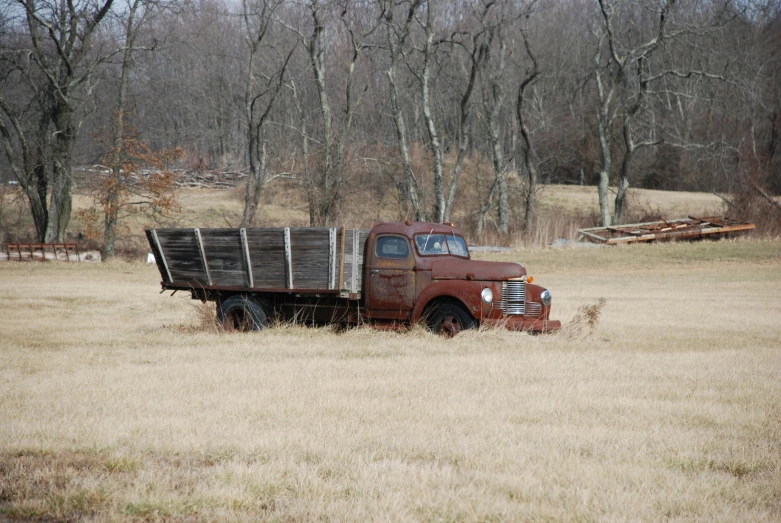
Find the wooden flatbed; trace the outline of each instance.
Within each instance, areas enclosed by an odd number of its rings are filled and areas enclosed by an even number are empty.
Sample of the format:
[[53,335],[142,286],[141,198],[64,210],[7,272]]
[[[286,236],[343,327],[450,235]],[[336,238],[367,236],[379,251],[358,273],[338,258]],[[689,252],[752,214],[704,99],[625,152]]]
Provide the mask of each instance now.
[[279,228],[148,229],[146,233],[163,281],[163,289],[250,290],[269,292],[321,292],[356,299],[360,297],[363,276],[364,250],[369,230],[321,227]]

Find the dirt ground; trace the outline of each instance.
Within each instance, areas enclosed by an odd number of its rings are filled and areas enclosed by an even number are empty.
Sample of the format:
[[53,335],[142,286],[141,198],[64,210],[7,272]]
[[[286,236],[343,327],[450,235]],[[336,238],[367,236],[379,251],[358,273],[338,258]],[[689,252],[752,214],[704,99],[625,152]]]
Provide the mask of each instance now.
[[[159,295],[159,274],[154,266],[129,263],[1,263],[0,272],[0,519],[188,520],[379,521],[656,520],[779,521],[781,511],[781,242],[710,241],[692,244],[644,245],[615,248],[530,250],[480,256],[523,261],[534,278],[553,292],[553,316],[567,323],[561,334],[536,336],[500,331],[469,332],[447,341],[419,329],[401,335],[362,328],[343,332],[287,325],[252,334],[224,334],[201,325],[202,310],[187,295]],[[605,300],[593,329],[582,317],[582,308]]]

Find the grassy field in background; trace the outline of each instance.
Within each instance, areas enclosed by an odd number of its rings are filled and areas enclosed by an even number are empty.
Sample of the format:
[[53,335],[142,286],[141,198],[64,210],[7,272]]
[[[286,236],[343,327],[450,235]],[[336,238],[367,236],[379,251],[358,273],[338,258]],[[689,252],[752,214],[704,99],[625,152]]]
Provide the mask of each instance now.
[[[398,335],[364,328],[344,332],[288,326],[246,335],[215,332],[200,326],[200,310],[188,295],[159,295],[159,275],[153,266],[119,262],[104,264],[0,263],[0,518],[128,520],[164,519],[322,521],[714,520],[779,521],[781,512],[781,242],[721,241],[607,248],[520,251],[480,257],[524,262],[534,278],[553,292],[553,316],[568,323],[560,334],[536,336],[500,331],[468,332],[448,341],[418,330]],[[582,308],[605,298],[598,324],[592,330],[579,320]]]
[[[538,196],[540,214],[536,237],[530,243],[536,245],[545,245],[557,238],[577,239],[577,227],[592,226],[598,210],[596,187],[590,186],[542,185]],[[181,204],[181,213],[162,219],[158,226],[181,227],[236,227],[240,224],[243,208],[243,186],[230,189],[181,188],[177,195]],[[710,193],[676,192],[630,189],[627,206],[629,214],[645,217],[684,218],[689,215],[706,215],[723,214],[723,201]],[[262,227],[307,226],[309,222],[307,202],[299,186],[288,183],[276,183],[266,189],[255,223]],[[344,205],[346,211],[343,225],[348,227],[369,228],[376,222],[400,220],[393,194],[385,194],[382,200],[378,201],[365,191],[349,195]],[[5,194],[0,194],[0,233],[4,224],[8,231],[26,238],[35,234],[27,205],[20,192],[7,189]],[[145,253],[144,227],[155,226],[152,221],[139,215],[126,218],[121,223],[128,228],[120,231],[119,251],[134,252],[138,258]],[[74,212],[68,231],[75,237],[87,230],[78,212],[93,207],[94,201],[91,196],[77,192],[73,201]],[[476,196],[464,194],[452,218],[466,233],[477,203]],[[528,238],[470,238],[473,242],[506,243],[517,246],[530,244]],[[522,221],[522,205],[512,207],[514,221]],[[496,230],[490,218],[486,229],[491,233]]]

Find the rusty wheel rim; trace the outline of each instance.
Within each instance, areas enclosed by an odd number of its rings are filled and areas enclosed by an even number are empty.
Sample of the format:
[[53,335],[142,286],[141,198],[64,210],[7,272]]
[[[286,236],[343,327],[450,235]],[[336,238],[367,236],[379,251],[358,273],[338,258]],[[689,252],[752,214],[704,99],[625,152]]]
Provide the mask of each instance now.
[[450,338],[454,337],[456,335],[462,331],[463,327],[461,323],[458,318],[453,315],[445,315],[440,322],[438,331],[440,335]]

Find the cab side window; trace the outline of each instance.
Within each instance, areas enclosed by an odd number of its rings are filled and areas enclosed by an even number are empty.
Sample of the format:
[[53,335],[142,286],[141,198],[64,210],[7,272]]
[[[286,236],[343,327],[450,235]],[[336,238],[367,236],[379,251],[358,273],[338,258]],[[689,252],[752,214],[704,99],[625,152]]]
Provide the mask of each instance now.
[[407,241],[405,238],[394,236],[383,236],[378,239],[376,245],[376,255],[381,258],[403,259],[408,257],[409,253],[409,246]]

